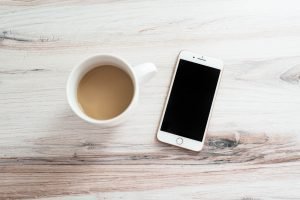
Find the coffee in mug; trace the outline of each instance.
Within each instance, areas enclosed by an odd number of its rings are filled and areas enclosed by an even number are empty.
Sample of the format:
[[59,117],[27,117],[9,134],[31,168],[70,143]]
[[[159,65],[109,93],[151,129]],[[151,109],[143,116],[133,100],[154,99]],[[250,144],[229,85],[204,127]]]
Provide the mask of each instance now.
[[92,118],[100,120],[105,120],[113,118],[117,116],[123,112],[129,105],[133,97],[134,91],[134,86],[132,81],[130,77],[126,72],[119,68],[115,66],[109,65],[104,65],[102,66],[98,66],[86,73],[80,81],[77,90],[77,98],[83,112]]

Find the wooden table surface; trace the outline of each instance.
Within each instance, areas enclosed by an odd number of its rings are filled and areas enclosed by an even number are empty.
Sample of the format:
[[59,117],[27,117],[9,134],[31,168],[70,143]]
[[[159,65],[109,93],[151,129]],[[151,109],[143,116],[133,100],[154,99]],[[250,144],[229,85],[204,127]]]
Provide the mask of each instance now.
[[[237,0],[141,1],[51,0],[0,0],[0,199],[158,199],[234,199],[249,200],[272,199],[300,199],[300,2],[296,0]],[[73,114],[66,101],[65,89],[67,77],[74,66],[88,56],[97,53],[112,53],[121,56],[134,65],[150,61],[158,66],[158,74],[141,89],[140,103],[132,116],[119,127],[104,129],[86,123]],[[198,154],[160,143],[154,139],[169,85],[177,55],[183,49],[222,59],[226,65],[212,117],[204,150]]]

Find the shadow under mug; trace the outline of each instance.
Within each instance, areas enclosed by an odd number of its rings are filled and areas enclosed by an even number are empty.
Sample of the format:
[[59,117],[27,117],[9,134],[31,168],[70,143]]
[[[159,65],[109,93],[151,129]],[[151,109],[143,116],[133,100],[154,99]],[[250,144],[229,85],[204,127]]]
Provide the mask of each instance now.
[[[124,121],[132,111],[136,105],[138,101],[140,86],[141,85],[151,79],[156,73],[157,69],[155,65],[151,63],[146,63],[138,65],[133,67],[124,60],[119,57],[112,55],[104,54],[100,54],[89,57],[73,69],[69,76],[67,83],[66,89],[68,102],[71,108],[77,116],[86,121],[90,123],[105,127],[113,126],[118,124]],[[102,66],[103,65],[112,65],[118,67],[127,73],[130,77],[132,81],[134,88],[134,93],[131,102],[125,110],[117,116],[113,118],[104,120],[100,120],[89,117],[81,108],[78,101],[77,96],[77,89],[80,81],[86,73],[96,67]]]

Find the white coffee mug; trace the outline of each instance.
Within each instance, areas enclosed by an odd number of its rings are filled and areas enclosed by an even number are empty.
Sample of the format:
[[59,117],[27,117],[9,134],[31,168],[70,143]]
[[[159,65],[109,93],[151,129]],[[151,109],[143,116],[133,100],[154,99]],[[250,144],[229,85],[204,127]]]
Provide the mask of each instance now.
[[[118,124],[126,119],[136,105],[138,101],[140,85],[146,82],[154,76],[157,70],[154,64],[150,63],[141,64],[133,67],[124,60],[119,57],[113,55],[103,54],[95,55],[85,60],[80,64],[73,69],[69,77],[66,88],[68,102],[71,108],[77,116],[90,123],[96,124],[102,126],[102,127],[113,126]],[[134,89],[134,93],[131,102],[125,110],[117,116],[113,118],[105,120],[100,120],[92,118],[85,114],[81,108],[77,98],[77,89],[80,81],[86,73],[96,67],[100,66],[103,65],[112,65],[118,67],[127,73],[130,77],[133,83]]]

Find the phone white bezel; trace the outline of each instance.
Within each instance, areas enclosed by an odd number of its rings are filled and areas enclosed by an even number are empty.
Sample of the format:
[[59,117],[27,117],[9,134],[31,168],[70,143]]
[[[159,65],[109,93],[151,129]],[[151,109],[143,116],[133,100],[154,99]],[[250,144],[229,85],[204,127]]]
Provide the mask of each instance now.
[[[176,66],[171,82],[166,100],[160,121],[157,134],[157,139],[162,142],[180,147],[194,151],[200,151],[203,147],[211,115],[215,99],[219,85],[223,69],[223,65],[222,61],[217,59],[201,55],[186,51],[181,51],[176,62]],[[205,130],[202,141],[201,142],[199,141],[184,137],[171,133],[162,131],[160,130],[165,113],[166,109],[169,99],[171,91],[177,70],[180,59],[185,60],[210,67],[218,69],[220,69],[220,74],[212,103]],[[181,144],[177,143],[177,139],[178,140],[183,142]]]

